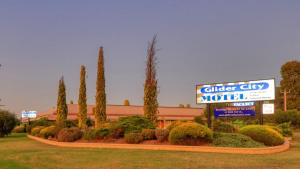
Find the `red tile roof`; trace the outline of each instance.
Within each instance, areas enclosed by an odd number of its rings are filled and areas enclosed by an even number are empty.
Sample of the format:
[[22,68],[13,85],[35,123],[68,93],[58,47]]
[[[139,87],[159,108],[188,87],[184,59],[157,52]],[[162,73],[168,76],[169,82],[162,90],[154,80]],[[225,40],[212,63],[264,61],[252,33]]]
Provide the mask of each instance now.
[[[190,108],[170,107],[159,107],[158,110],[158,119],[161,120],[191,120],[196,116],[203,115],[203,109],[201,108]],[[106,111],[108,119],[109,119],[113,120],[123,116],[138,115],[144,115],[143,106],[137,106],[111,105],[107,105]],[[68,104],[68,119],[73,120],[77,118],[78,109],[78,105],[76,104]],[[56,118],[56,110],[57,109],[53,108],[46,112],[42,112],[38,113],[38,118],[45,117],[46,117],[50,120],[55,120]],[[89,105],[87,106],[88,116],[92,119],[94,119],[93,113],[93,109],[94,105]]]

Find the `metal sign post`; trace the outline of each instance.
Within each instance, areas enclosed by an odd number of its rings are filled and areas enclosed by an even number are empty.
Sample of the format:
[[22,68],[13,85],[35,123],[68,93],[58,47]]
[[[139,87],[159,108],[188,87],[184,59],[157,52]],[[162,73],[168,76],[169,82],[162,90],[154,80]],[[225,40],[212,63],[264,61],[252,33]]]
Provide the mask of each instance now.
[[211,128],[211,104],[207,104],[207,120],[208,128]]

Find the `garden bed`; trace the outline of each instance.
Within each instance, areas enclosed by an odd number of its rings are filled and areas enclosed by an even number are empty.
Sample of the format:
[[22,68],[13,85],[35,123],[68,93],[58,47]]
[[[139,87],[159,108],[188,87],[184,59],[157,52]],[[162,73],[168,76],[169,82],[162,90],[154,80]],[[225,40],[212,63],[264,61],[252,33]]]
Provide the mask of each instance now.
[[31,135],[27,135],[28,138],[50,145],[62,147],[85,148],[105,148],[128,149],[132,149],[153,150],[157,150],[178,151],[201,152],[219,153],[242,154],[270,154],[282,152],[287,150],[290,148],[290,144],[288,140],[286,138],[284,144],[278,146],[258,148],[241,148],[221,147],[216,147],[204,145],[202,146],[188,146],[174,145],[160,144],[162,145],[154,144],[147,144],[147,142],[144,144],[130,144],[122,143],[114,142],[116,143],[98,142],[94,143],[90,142],[84,142],[80,141],[74,142],[58,142],[53,140],[49,140],[37,137]]

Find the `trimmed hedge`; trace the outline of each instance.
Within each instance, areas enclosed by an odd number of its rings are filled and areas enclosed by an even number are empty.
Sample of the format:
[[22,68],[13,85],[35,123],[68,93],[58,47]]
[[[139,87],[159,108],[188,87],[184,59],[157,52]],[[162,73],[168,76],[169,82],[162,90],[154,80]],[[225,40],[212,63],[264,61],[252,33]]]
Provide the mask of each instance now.
[[137,144],[142,142],[143,140],[143,135],[140,133],[126,133],[124,139],[125,137],[125,141],[130,144]]
[[82,133],[80,129],[75,127],[71,127],[73,128],[64,128],[59,131],[57,138],[59,142],[72,142],[78,140],[82,137]]
[[155,129],[143,129],[141,134],[143,135],[144,140],[152,140],[156,139],[155,133]]
[[45,128],[45,126],[37,126],[33,128],[32,127],[31,134],[31,135],[35,136],[39,136],[41,130]]
[[170,132],[169,137],[169,141],[171,144],[188,145],[198,145],[212,141],[213,133],[210,129],[203,125],[195,123],[185,123],[173,128]]
[[155,132],[155,136],[159,142],[163,142],[168,140],[169,132],[169,130],[167,129],[156,129]]
[[240,129],[240,133],[241,133],[250,137],[254,140],[259,142],[263,143],[268,146],[273,146],[280,145],[284,143],[284,137],[279,133],[270,127],[269,126],[253,125],[249,125]]
[[223,122],[216,120],[218,121],[214,121],[213,126],[213,131],[220,132],[229,133],[233,133],[238,132],[238,129],[232,124],[227,122]]
[[40,130],[40,132],[39,136],[40,136],[47,139],[50,137],[54,138],[57,137],[58,134],[60,130],[60,128],[55,126],[51,126],[44,128]]
[[234,147],[251,148],[260,147],[264,147],[264,144],[255,141],[248,136],[242,134],[236,133],[215,133],[214,136],[213,145],[220,147]]

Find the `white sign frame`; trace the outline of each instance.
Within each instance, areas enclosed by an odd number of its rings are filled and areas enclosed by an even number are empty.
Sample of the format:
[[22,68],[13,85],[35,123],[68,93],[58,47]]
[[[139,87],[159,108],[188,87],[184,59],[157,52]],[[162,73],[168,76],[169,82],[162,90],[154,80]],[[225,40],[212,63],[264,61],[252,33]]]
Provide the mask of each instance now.
[[36,118],[37,116],[37,111],[22,111],[21,113],[21,117],[24,118]]
[[248,81],[244,81],[225,83],[220,83],[200,85],[196,85],[196,104],[218,103],[239,102],[263,101],[270,100],[275,100],[275,79],[256,80]]

